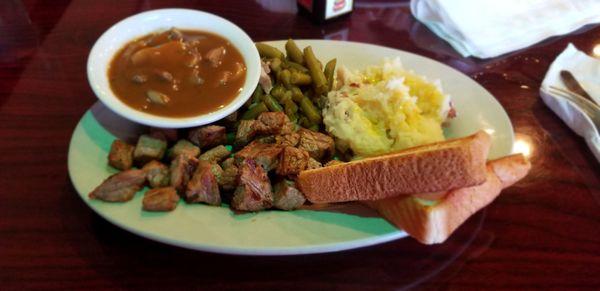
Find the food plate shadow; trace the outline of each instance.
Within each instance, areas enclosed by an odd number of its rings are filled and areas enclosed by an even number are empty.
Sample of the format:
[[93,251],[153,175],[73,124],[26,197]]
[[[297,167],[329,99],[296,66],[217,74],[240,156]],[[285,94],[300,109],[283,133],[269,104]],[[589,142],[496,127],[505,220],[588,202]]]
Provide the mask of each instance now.
[[[141,125],[124,118],[112,111],[98,100],[89,110],[91,114],[90,118],[94,118],[97,122],[93,123],[86,123],[83,125],[96,125],[93,127],[86,127],[84,128],[94,129],[91,131],[87,131],[88,133],[92,133],[96,130],[100,129],[106,131],[117,138],[131,143],[135,143],[138,136],[146,132],[147,130],[147,126]],[[107,136],[106,134],[101,136]]]

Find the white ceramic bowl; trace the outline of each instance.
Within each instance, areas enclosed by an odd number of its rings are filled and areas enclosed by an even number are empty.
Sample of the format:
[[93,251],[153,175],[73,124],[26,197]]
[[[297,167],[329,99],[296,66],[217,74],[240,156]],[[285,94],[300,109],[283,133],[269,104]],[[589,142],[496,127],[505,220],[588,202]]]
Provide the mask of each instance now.
[[[250,97],[258,82],[260,71],[260,58],[253,41],[244,31],[230,21],[215,15],[201,11],[185,9],[161,9],[141,13],[127,18],[114,25],[103,34],[95,43],[88,58],[87,69],[89,83],[97,96],[105,105],[118,114],[135,122],[151,126],[167,128],[179,128],[203,125],[216,121],[232,113],[244,104]],[[211,32],[219,35],[229,40],[239,51],[244,59],[247,69],[246,78],[242,90],[233,101],[224,107],[216,111],[191,117],[162,117],[136,110],[128,106],[115,96],[110,87],[107,72],[113,56],[126,44],[132,40],[157,31],[165,30],[172,27]]]

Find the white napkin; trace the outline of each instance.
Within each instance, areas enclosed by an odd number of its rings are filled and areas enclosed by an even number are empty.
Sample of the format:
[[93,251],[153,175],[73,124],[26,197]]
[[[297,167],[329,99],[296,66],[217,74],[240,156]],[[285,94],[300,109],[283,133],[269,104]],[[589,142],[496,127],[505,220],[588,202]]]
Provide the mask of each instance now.
[[489,58],[524,48],[550,37],[569,33],[587,24],[600,22],[600,0],[411,0],[411,10],[413,15],[435,33],[453,46],[464,57],[473,56],[481,58]]
[[575,104],[563,98],[553,96],[547,92],[550,86],[566,89],[560,77],[560,70],[569,70],[590,95],[595,100],[600,101],[600,64],[600,60],[591,57],[580,51],[570,43],[565,50],[559,55],[551,65],[542,83],[540,90],[541,97],[545,104],[561,118],[572,130],[585,139],[595,157],[600,161],[600,137],[597,129],[589,117]]

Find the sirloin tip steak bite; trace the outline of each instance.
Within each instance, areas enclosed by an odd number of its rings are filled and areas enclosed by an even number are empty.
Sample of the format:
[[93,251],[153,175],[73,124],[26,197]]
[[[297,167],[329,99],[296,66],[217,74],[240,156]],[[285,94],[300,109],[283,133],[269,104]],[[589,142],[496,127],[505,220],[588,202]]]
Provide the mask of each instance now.
[[112,202],[123,202],[131,200],[134,196],[136,192],[142,188],[146,180],[146,176],[144,170],[131,169],[112,175],[105,180],[89,194],[89,198]]

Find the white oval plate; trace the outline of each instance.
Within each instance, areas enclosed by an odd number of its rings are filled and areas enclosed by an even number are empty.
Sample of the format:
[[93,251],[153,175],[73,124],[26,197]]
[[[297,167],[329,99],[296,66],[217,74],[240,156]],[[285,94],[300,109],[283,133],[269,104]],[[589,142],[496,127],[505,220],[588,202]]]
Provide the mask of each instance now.
[[[109,203],[88,199],[87,194],[115,171],[107,165],[107,155],[114,137],[133,138],[139,131],[141,127],[119,117],[98,102],[83,117],[74,131],[70,145],[68,165],[72,181],[84,202],[98,214],[114,224],[135,234],[161,242],[191,249],[220,253],[252,255],[285,255],[332,252],[373,245],[405,237],[406,233],[397,229],[369,210],[355,205],[343,205],[334,210],[322,211],[311,210],[283,211],[266,211],[258,213],[234,214],[229,208],[180,203],[175,211],[168,213],[150,213],[141,210],[142,192],[138,193],[132,201],[125,203]],[[297,40],[299,47],[311,45],[319,58],[324,61],[335,57],[342,64],[350,68],[360,68],[380,62],[382,58],[399,56],[405,67],[432,80],[440,79],[445,92],[451,94],[459,116],[450,123],[444,134],[449,138],[466,136],[482,128],[491,134],[493,142],[490,159],[511,153],[514,136],[511,123],[505,111],[492,95],[470,78],[450,67],[425,57],[389,48],[361,43],[318,40]],[[269,43],[282,49],[285,41],[274,41]]]

